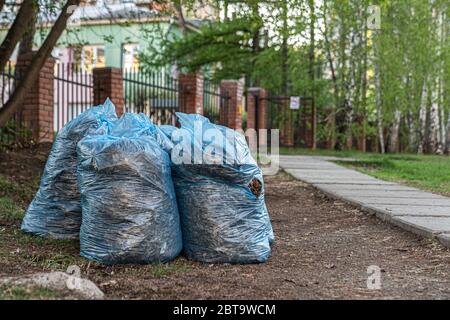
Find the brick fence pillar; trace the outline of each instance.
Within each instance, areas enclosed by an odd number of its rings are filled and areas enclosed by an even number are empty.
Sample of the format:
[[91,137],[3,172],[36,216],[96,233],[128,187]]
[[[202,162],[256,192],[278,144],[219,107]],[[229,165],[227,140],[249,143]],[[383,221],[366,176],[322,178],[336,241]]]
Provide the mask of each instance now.
[[203,94],[204,82],[204,77],[199,73],[190,73],[186,74],[179,74],[179,99],[180,111],[186,113],[195,113],[203,115],[204,107],[204,98]]
[[262,129],[268,129],[267,116],[268,109],[267,96],[267,90],[258,87],[248,88],[247,107],[247,128],[252,128],[257,130]]
[[125,106],[124,105],[124,94],[123,81],[122,70],[119,68],[107,67],[105,68],[97,68],[93,69],[94,95],[94,104],[97,105],[103,104],[108,97],[112,101],[116,108],[116,112],[119,117],[124,113]]
[[[54,93],[54,71],[55,59],[49,57],[40,71],[39,77],[26,94],[21,111],[21,116],[25,129],[30,131],[32,139],[38,143],[45,142],[52,142],[54,137],[54,107],[53,103]],[[20,83],[20,78],[24,73],[27,67],[30,65],[35,52],[30,53],[19,56],[16,67],[19,80]]]
[[220,115],[220,123],[230,128],[237,130],[242,130],[242,124],[243,102],[243,85],[242,81],[236,80],[222,80],[220,85],[220,89],[222,94],[226,94],[229,98],[225,104],[225,108],[221,108]]

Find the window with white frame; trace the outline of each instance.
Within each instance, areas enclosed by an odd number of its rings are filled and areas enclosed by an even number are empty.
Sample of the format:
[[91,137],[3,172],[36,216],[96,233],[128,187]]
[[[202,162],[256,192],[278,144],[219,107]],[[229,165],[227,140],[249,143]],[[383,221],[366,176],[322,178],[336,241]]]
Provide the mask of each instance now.
[[122,66],[124,70],[138,69],[139,67],[139,45],[137,44],[123,44],[122,49]]
[[88,46],[78,47],[74,48],[73,62],[79,67],[83,70],[87,72],[91,72],[95,68],[105,67],[105,51],[104,46],[100,45],[90,45]]

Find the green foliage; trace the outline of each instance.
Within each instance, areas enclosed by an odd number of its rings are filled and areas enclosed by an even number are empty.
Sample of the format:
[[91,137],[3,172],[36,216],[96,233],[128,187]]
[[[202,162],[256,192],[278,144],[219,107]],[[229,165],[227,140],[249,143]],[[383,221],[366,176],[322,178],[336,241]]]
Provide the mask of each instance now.
[[164,38],[160,38],[160,44],[164,47],[162,51],[151,49],[142,55],[141,61],[149,65],[158,67],[176,63],[179,68],[189,71],[195,71],[204,66],[220,63],[222,67],[217,71],[222,74],[215,76],[219,78],[224,77],[238,78],[244,74],[250,73],[255,55],[250,44],[251,36],[260,25],[257,20],[246,18],[240,18],[232,21],[218,22],[212,22],[200,28],[200,32],[192,32],[185,35],[180,35],[174,39]]
[[[177,64],[184,72],[208,68],[216,79],[245,77],[247,86],[261,86],[269,89],[270,95],[290,95],[313,96],[317,107],[318,123],[317,138],[322,142],[336,142],[336,148],[348,149],[362,138],[371,142],[374,149],[382,138],[386,144],[397,139],[404,150],[416,151],[419,143],[426,143],[429,136],[435,128],[429,114],[432,103],[437,99],[440,126],[439,137],[444,136],[449,129],[450,99],[447,93],[450,89],[450,63],[449,2],[444,0],[415,0],[405,1],[381,0],[375,1],[361,0],[317,1],[286,0],[275,2],[259,2],[246,0],[237,2],[216,2],[222,4],[222,12],[235,11],[235,15],[208,22],[197,32],[180,33],[174,37],[169,37],[163,32],[158,42],[163,44],[163,50],[149,49],[144,55],[143,63],[156,65]],[[425,133],[421,135],[420,115],[423,84],[429,91],[425,107],[428,114]],[[373,5],[379,5],[381,17],[381,29],[373,29],[367,24],[372,13],[367,9]],[[394,115],[400,113],[399,138],[392,133],[397,121]],[[278,113],[276,122],[280,125],[285,119]],[[385,133],[381,138],[380,131]]]

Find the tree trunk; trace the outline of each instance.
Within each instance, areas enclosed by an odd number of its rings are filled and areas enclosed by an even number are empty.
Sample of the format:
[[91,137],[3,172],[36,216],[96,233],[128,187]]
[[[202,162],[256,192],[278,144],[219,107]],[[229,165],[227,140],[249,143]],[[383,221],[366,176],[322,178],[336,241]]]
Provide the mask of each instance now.
[[18,108],[20,108],[27,92],[39,77],[39,73],[52,51],[62,33],[66,28],[68,20],[73,13],[72,7],[80,4],[81,0],[68,0],[44,42],[32,60],[30,65],[24,72],[24,74],[9,100],[0,110],[0,127],[4,126]]
[[313,123],[311,124],[312,134],[312,149],[315,150],[316,148],[316,115],[317,113],[315,101],[315,25],[316,21],[315,12],[315,0],[309,0],[308,5],[309,3],[310,15],[310,36],[309,59],[309,77],[311,89],[312,103],[312,107]]
[[409,110],[408,111],[407,119],[408,127],[408,151],[410,152],[414,152],[415,148],[416,139],[415,138],[416,134],[415,127],[414,119],[414,115],[411,109]]
[[174,5],[177,17],[179,22],[180,28],[183,34],[185,34],[187,29],[186,27],[186,23],[183,12],[181,1],[174,1]]
[[334,106],[329,109],[329,114],[326,118],[327,128],[327,148],[330,149],[334,150],[336,146],[336,115],[335,108]]
[[426,122],[427,112],[427,86],[426,81],[425,79],[423,86],[421,98],[420,108],[419,111],[419,129],[418,146],[417,153],[419,154],[423,154],[425,148],[426,142],[426,128],[427,120]]
[[353,107],[351,98],[351,94],[352,92],[349,86],[347,86],[345,96],[344,108],[345,112],[345,132],[346,142],[345,140],[347,150],[351,150],[353,146],[353,136],[352,127],[354,115]]
[[23,55],[33,51],[33,47],[34,37],[36,32],[36,28],[37,18],[39,10],[39,5],[38,0],[33,0],[32,13],[32,18],[28,21],[28,25],[26,30],[20,42],[18,56]]
[[16,17],[0,47],[0,70],[4,70],[6,64],[10,58],[15,49],[17,44],[20,40],[27,29],[29,22],[33,17],[33,6],[34,0],[24,0],[20,7]]
[[447,127],[446,132],[447,133],[446,138],[446,154],[449,155],[450,155],[450,110],[448,113],[447,123]]
[[440,143],[440,130],[439,107],[439,90],[437,84],[434,82],[432,86],[431,93],[431,98],[430,119],[429,142],[430,153],[442,154],[442,146]]
[[367,36],[368,38],[367,31],[367,23],[364,23],[363,44],[363,56],[362,60],[361,83],[361,100],[360,98],[361,106],[361,121],[360,125],[361,130],[360,135],[360,143],[359,150],[363,152],[367,152],[366,135],[366,124],[367,118],[366,120],[367,106],[367,69],[368,55]]
[[381,107],[378,107],[377,110],[377,122],[378,136],[380,151],[380,153],[384,154],[385,152],[385,146],[383,130],[383,123],[382,116],[383,118]]
[[[255,56],[259,53],[260,49],[260,28],[258,27],[255,31],[252,38],[252,50]],[[257,2],[252,2],[251,6],[253,17],[253,18],[258,17],[259,17],[259,7]],[[259,86],[260,84],[260,80],[258,76],[254,78],[250,77],[249,82],[251,86]],[[254,69],[255,67],[256,69],[256,59],[254,59],[252,63]]]
[[446,150],[446,145],[447,145],[446,141],[447,135],[447,129],[445,121],[444,99],[444,98],[443,82],[441,78],[439,89],[439,98],[440,96],[439,103],[440,107],[439,108],[439,116],[440,124],[439,126],[440,128],[438,146],[438,154],[444,154]]
[[394,115],[393,123],[392,123],[390,131],[389,148],[389,152],[399,152],[399,133],[401,118],[401,114],[400,110],[395,110]]
[[[380,79],[379,62],[375,61],[374,69],[375,77],[375,94],[376,110],[377,126],[379,145],[380,149],[380,153],[384,154],[385,152],[384,130],[383,121],[382,103],[381,98],[381,84]],[[374,47],[376,51],[376,46],[374,43]],[[375,50],[375,56],[377,53]]]
[[333,91],[334,103],[329,116],[327,124],[329,129],[328,146],[329,149],[335,149],[336,145],[336,129],[337,131],[336,122],[336,117],[337,109],[339,105],[339,87],[337,79],[335,64],[333,58],[331,50],[331,46],[328,34],[329,30],[327,20],[327,13],[328,15],[327,6],[326,0],[323,4],[323,24],[324,30],[323,32],[326,55],[331,73],[331,77],[333,85]]
[[[438,88],[438,96],[440,125],[438,126],[440,127],[438,143],[438,147],[437,154],[444,154],[446,151],[447,142],[446,144],[447,133],[447,129],[445,121],[445,101],[444,96],[445,94],[444,79],[445,61],[443,58],[440,64],[439,73]],[[438,24],[439,28],[439,52],[442,56],[444,51],[447,31],[446,28],[446,16],[445,9],[442,8],[441,12],[439,14]]]
[[281,16],[283,25],[282,26],[282,41],[280,53],[281,55],[281,80],[282,94],[286,96],[288,95],[288,74],[289,70],[288,61],[289,57],[288,46],[288,38],[289,34],[288,23],[288,13],[287,0],[282,0],[281,4],[282,10]]

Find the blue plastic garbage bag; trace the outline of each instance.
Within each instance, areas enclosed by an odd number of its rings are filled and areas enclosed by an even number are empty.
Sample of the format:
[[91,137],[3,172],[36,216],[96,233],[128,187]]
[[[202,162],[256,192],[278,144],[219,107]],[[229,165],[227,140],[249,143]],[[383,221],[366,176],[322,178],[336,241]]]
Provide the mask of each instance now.
[[170,125],[160,125],[159,128],[170,140],[171,138],[171,136],[174,131],[178,129],[174,126]]
[[113,136],[120,137],[137,137],[141,136],[146,135],[153,137],[156,141],[164,150],[168,152],[172,149],[173,145],[170,139],[158,126],[154,125],[150,119],[145,114],[141,113],[137,114],[133,113],[124,113],[121,118],[116,121],[110,121],[108,127],[108,133]]
[[41,236],[47,236],[55,238],[78,238],[81,221],[81,210],[80,197],[77,187],[77,160],[76,147],[78,142],[87,135],[94,132],[100,132],[107,123],[116,119],[115,107],[108,98],[104,104],[87,110],[65,125],[59,132],[55,140],[44,170],[39,189],[28,209],[22,223],[22,230],[31,233]]
[[176,257],[182,249],[182,242],[178,209],[171,174],[169,155],[155,138],[139,130],[137,123],[143,119],[136,115],[127,115],[113,125],[109,134],[85,137],[78,145],[78,181],[83,211],[83,218],[80,234],[80,252],[82,256],[105,264],[148,263],[166,262]]
[[[275,239],[264,199],[264,183],[262,173],[252,157],[244,137],[240,133],[225,127],[212,124],[203,116],[177,113],[182,128],[172,130],[171,136],[174,143],[172,154],[172,175],[176,191],[182,226],[183,244],[185,253],[190,259],[211,263],[253,263],[264,262],[268,259],[271,250],[270,243]],[[188,157],[179,156],[186,151],[186,143],[182,145],[184,140],[189,146]],[[190,157],[191,163],[180,163],[180,157],[185,160]],[[202,162],[197,158],[200,153]]]

